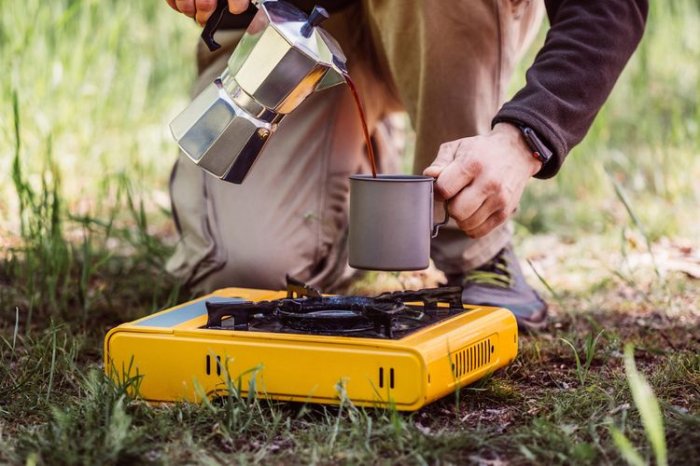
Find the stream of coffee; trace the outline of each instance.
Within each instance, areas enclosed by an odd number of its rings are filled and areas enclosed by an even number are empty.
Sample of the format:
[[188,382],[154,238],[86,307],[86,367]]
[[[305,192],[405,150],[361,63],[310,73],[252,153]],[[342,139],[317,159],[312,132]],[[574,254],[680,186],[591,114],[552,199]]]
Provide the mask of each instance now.
[[370,137],[367,124],[366,117],[356,86],[348,74],[344,74],[344,77],[353,96],[360,118],[368,155],[371,165],[372,174],[375,179],[377,176],[377,171],[375,158],[373,148]]

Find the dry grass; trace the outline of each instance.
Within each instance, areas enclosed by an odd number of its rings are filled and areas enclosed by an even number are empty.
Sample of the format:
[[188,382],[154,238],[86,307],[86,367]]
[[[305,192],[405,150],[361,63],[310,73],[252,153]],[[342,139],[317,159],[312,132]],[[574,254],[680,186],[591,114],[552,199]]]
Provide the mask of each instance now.
[[[414,414],[358,409],[346,402],[341,409],[230,398],[216,405],[179,405],[151,407],[125,396],[125,389],[102,378],[100,344],[107,328],[184,297],[170,282],[155,284],[159,265],[145,266],[135,253],[112,257],[91,286],[103,286],[93,302],[88,317],[76,312],[58,316],[47,308],[36,306],[30,328],[24,312],[12,313],[7,304],[27,305],[21,290],[5,279],[0,286],[3,314],[0,345],[0,462],[18,463],[37,460],[45,464],[196,463],[256,462],[285,464],[378,462],[433,463],[618,463],[622,455],[609,434],[614,426],[626,434],[645,459],[653,458],[636,405],[632,401],[623,363],[623,347],[627,343],[635,344],[637,365],[650,381],[662,408],[668,452],[672,465],[698,454],[697,427],[700,421],[700,282],[674,272],[657,277],[653,268],[639,268],[631,280],[606,271],[599,263],[597,276],[590,275],[591,262],[582,260],[581,245],[554,243],[551,237],[531,238],[530,242],[545,241],[551,254],[527,254],[530,243],[518,248],[550,278],[559,296],[549,296],[553,318],[545,332],[520,338],[520,355],[511,366]],[[410,277],[375,277],[367,293],[383,291],[377,283],[418,283],[427,277],[414,274]],[[591,279],[577,287],[563,288],[556,281],[578,273]],[[572,346],[587,368],[578,367]],[[0,278],[13,272],[4,267]]]

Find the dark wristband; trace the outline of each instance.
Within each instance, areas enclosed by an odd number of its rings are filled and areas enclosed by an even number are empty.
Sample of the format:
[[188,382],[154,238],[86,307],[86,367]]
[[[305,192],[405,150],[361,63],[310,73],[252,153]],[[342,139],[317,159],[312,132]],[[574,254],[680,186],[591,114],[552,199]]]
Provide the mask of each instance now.
[[527,126],[518,124],[518,126],[527,144],[532,151],[532,155],[544,165],[551,159],[553,153],[539,137],[533,129]]

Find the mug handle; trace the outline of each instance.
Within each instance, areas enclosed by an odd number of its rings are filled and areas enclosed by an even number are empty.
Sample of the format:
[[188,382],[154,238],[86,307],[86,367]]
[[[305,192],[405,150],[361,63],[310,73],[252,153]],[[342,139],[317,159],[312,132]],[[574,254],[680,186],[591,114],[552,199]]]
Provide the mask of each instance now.
[[437,237],[440,228],[444,226],[448,223],[450,216],[449,218],[448,207],[448,203],[447,201],[443,201],[444,211],[444,220],[434,225],[433,226],[431,238],[433,238]]

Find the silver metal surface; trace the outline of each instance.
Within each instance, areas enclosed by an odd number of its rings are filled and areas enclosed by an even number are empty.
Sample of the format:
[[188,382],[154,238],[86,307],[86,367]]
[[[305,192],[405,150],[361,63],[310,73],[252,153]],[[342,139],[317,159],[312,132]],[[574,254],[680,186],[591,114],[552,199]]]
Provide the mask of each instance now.
[[336,41],[305,14],[294,6],[281,0],[254,1],[259,9],[243,37],[229,59],[227,68],[216,82],[205,89],[170,125],[174,138],[192,161],[216,176],[235,183],[242,182],[270,135],[284,116],[298,107],[311,93],[345,82],[346,60]]
[[239,165],[244,162],[254,162],[257,153],[249,153],[261,149],[274,128],[274,124],[253,117],[238,107],[223,88],[220,81],[216,80],[194,99],[191,105],[171,122],[171,131],[182,149],[192,161],[211,174],[222,179],[241,179],[245,176],[234,176],[230,172],[234,166],[237,174],[247,167]]
[[379,175],[375,178],[370,175],[355,175],[350,177],[349,252],[349,266],[360,269],[397,271],[408,270],[421,270],[428,267],[430,255],[430,239],[437,230],[433,225],[434,178],[426,176],[402,175]]

